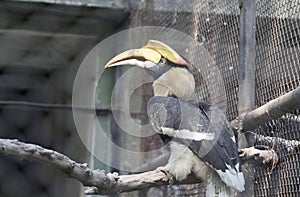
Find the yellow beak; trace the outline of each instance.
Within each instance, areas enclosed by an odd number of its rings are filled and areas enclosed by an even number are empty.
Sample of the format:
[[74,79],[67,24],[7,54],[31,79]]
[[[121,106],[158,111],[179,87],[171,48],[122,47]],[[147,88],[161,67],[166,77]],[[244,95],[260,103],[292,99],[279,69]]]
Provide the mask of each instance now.
[[167,45],[159,41],[153,40],[149,40],[147,44],[147,45],[140,49],[134,49],[126,51],[116,56],[109,61],[105,66],[105,68],[110,67],[124,65],[133,65],[141,67],[146,68],[154,64],[158,64],[163,56],[165,58],[169,61],[182,66],[187,66],[189,65],[177,52]]
[[164,57],[168,60],[176,64],[183,66],[188,66],[189,64],[174,50],[169,46],[164,43],[163,43],[159,41],[153,40],[149,40],[146,46],[143,47],[145,48],[149,48],[157,51],[158,52]]
[[144,67],[138,63],[140,62],[149,61],[150,61],[156,64],[160,62],[161,56],[158,52],[152,49],[148,48],[143,48],[139,49],[134,49],[123,52],[120,54],[111,59],[105,66],[105,68],[110,67],[129,64],[133,64],[134,65]]

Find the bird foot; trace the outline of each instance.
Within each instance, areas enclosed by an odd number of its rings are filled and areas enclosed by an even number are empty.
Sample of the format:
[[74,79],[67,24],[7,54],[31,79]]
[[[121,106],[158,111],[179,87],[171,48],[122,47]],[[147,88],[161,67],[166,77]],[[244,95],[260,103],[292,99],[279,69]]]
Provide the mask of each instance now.
[[169,181],[169,184],[172,185],[174,184],[175,180],[174,181],[174,176],[170,174],[168,168],[165,166],[160,166],[162,167],[158,167],[157,170],[163,172],[167,177]]

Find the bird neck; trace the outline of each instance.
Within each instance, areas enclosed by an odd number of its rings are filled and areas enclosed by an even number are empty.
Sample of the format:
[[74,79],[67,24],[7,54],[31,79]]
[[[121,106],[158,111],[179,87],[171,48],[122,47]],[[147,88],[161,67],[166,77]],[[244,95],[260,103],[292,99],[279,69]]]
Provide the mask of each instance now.
[[192,74],[188,69],[181,67],[173,67],[164,73],[158,78],[154,81],[153,85],[154,95],[157,96],[171,96],[179,98],[183,100],[187,100],[191,97],[194,92],[195,86],[195,80]]

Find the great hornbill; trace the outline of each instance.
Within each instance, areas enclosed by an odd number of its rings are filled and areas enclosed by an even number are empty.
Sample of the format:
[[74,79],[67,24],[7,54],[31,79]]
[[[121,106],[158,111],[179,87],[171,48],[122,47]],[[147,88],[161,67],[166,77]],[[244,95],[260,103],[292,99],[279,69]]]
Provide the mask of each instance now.
[[186,179],[188,175],[192,173],[197,177],[206,182],[207,186],[206,192],[207,196],[233,196],[236,191],[244,191],[244,180],[234,135],[225,116],[220,109],[202,100],[190,100],[195,88],[195,80],[193,75],[190,70],[191,64],[183,58],[169,46],[159,41],[149,40],[146,46],[139,49],[128,50],[118,55],[109,61],[105,67],[110,67],[124,65],[132,65],[144,68],[154,77],[153,87],[154,95],[148,102],[147,107],[147,112],[149,120],[155,131],[169,139],[170,145],[170,157],[167,165],[161,168],[178,181]]

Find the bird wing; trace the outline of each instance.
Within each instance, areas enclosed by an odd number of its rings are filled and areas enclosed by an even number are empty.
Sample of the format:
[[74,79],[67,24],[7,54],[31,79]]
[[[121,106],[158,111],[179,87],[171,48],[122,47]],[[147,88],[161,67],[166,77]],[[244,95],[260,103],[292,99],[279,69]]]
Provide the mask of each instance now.
[[[240,163],[236,142],[232,130],[228,127],[228,123],[226,118],[222,111],[216,107],[202,101],[200,103],[194,102],[186,102],[176,98],[155,96],[150,99],[148,103],[147,110],[149,120],[153,127],[158,133],[166,135],[172,138],[172,140],[188,146],[194,153],[216,171],[222,180],[229,186],[231,186],[241,191],[244,189],[244,179]],[[161,128],[171,128],[175,131],[166,133],[166,130]],[[215,135],[212,140],[207,136],[213,134]],[[202,140],[199,136],[205,136]]]

